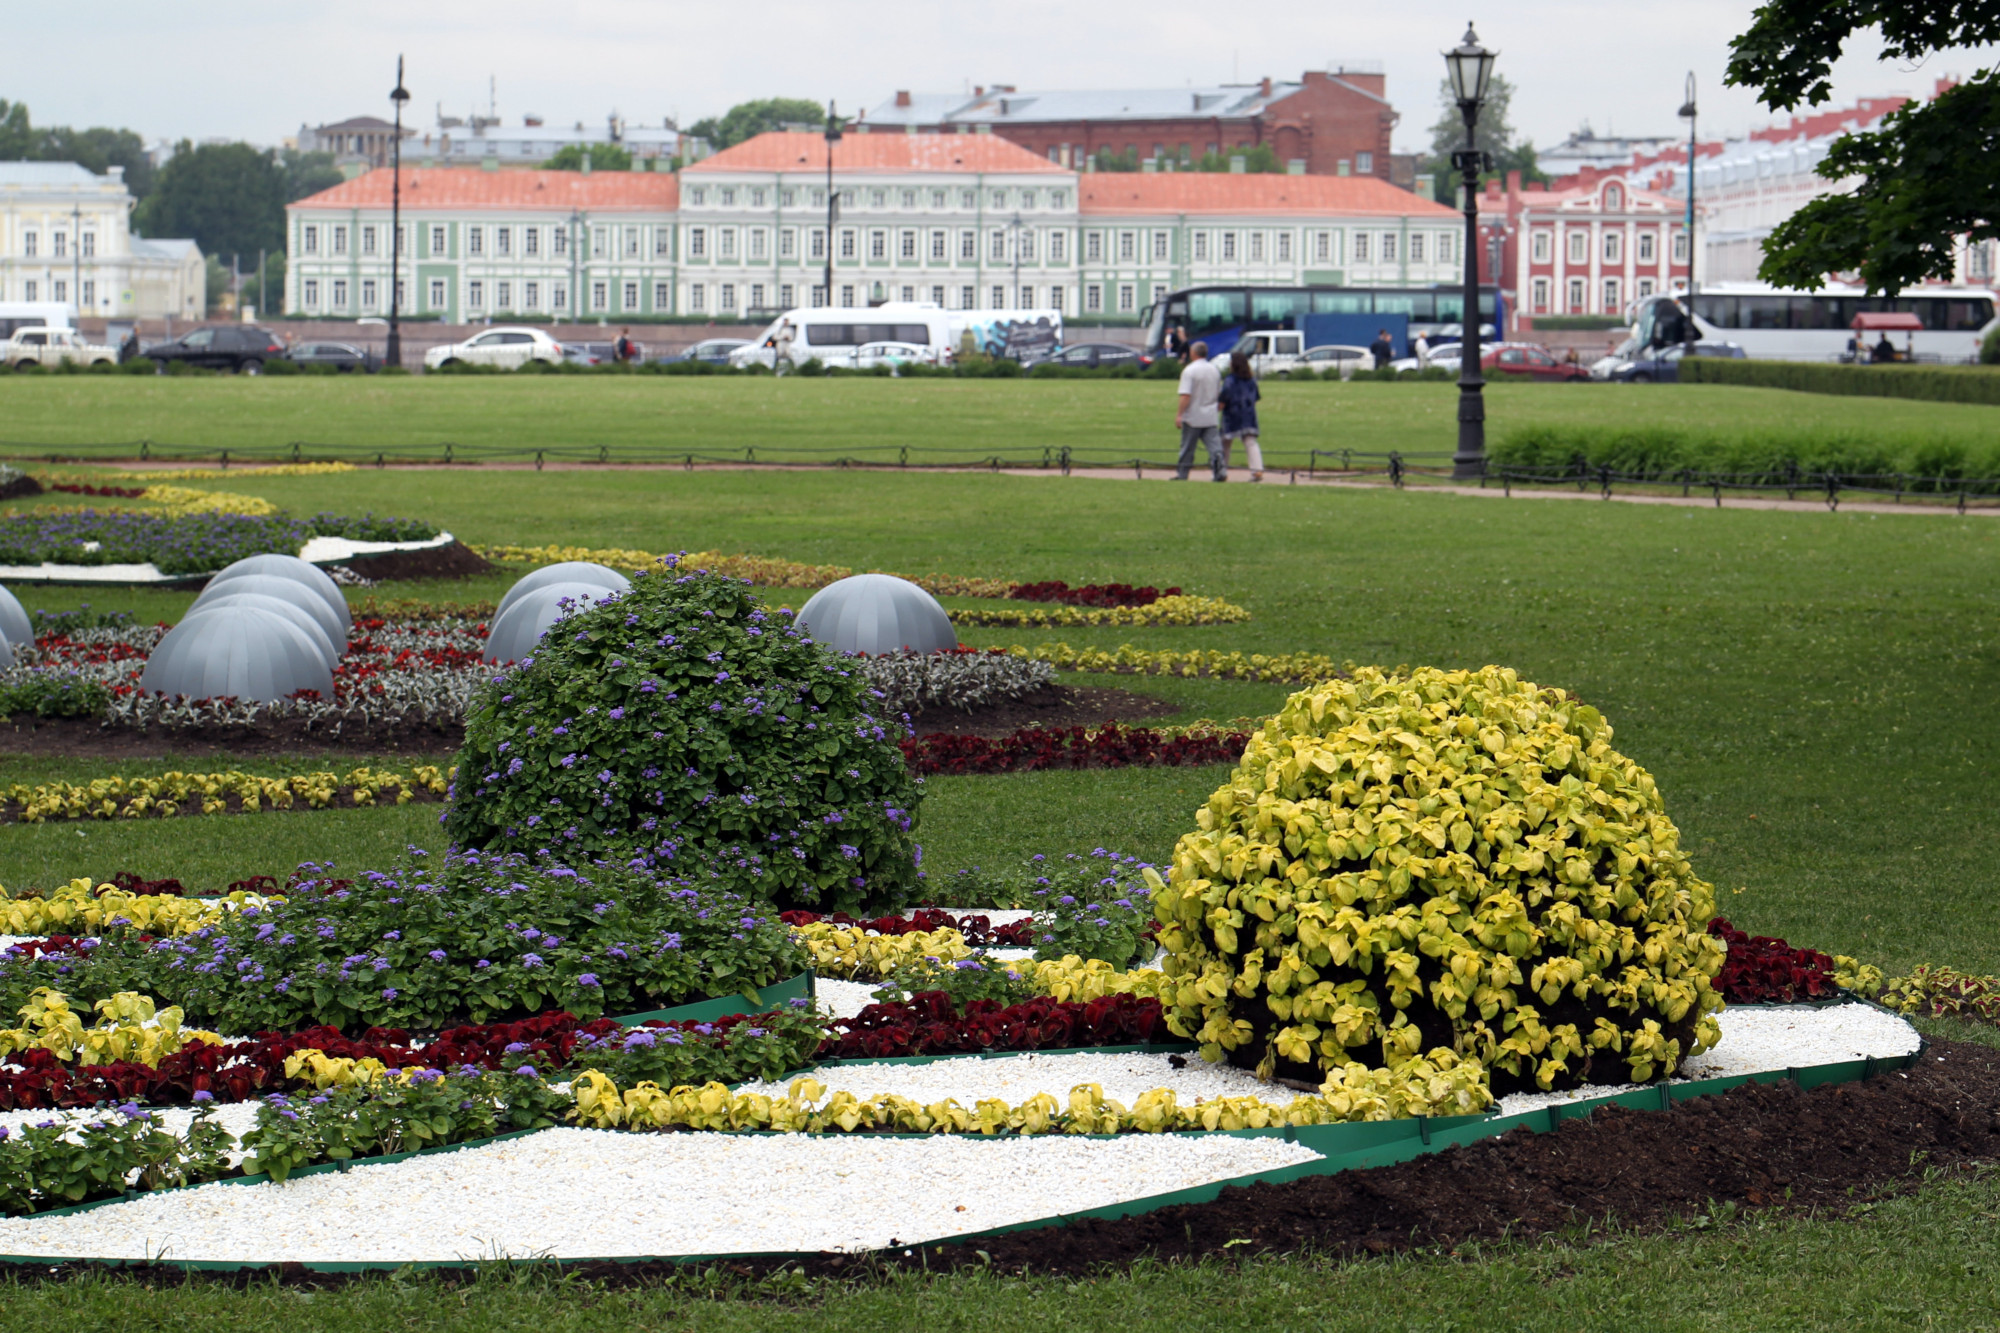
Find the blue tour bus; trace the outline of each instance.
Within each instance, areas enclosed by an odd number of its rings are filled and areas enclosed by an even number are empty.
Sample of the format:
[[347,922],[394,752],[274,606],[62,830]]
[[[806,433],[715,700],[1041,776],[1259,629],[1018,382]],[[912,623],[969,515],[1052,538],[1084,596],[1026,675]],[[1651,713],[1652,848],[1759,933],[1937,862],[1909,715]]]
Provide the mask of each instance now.
[[[1148,357],[1162,353],[1170,327],[1183,327],[1191,341],[1204,341],[1212,355],[1228,351],[1245,332],[1266,329],[1303,329],[1308,315],[1351,317],[1361,346],[1373,338],[1370,317],[1384,315],[1405,316],[1409,338],[1422,334],[1435,343],[1450,325],[1446,340],[1454,340],[1464,309],[1462,285],[1401,287],[1266,286],[1210,284],[1174,291],[1142,312]],[[1506,307],[1503,295],[1491,285],[1480,288],[1481,323],[1493,331],[1482,335],[1489,342],[1505,339]]]

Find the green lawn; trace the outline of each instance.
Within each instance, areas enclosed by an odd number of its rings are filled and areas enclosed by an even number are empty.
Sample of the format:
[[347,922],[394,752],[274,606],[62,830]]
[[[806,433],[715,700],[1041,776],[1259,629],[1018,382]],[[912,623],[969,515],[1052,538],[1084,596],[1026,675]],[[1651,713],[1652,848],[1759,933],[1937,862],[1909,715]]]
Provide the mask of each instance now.
[[[597,450],[740,457],[747,446],[766,458],[857,456],[885,461],[907,446],[913,459],[1040,458],[1043,450],[1070,447],[1081,460],[1167,459],[1177,447],[1170,382],[1112,380],[1019,381],[587,376],[358,378],[5,376],[0,385],[0,454],[85,453],[132,454],[143,439],[162,450],[213,456],[221,449],[275,451],[303,441],[310,456],[372,457],[377,450],[420,449],[430,458],[448,441],[465,454],[504,450],[519,458],[546,449],[595,458]],[[1825,435],[1912,449],[1929,442],[1956,442],[1986,453],[1996,409],[1983,406],[1827,396],[1754,388],[1693,385],[1496,385],[1487,390],[1494,442],[1524,427],[1676,427],[1731,440],[1765,435]],[[1302,466],[1310,449],[1449,453],[1455,444],[1457,388],[1447,383],[1271,383],[1264,385],[1265,449],[1272,467]]]

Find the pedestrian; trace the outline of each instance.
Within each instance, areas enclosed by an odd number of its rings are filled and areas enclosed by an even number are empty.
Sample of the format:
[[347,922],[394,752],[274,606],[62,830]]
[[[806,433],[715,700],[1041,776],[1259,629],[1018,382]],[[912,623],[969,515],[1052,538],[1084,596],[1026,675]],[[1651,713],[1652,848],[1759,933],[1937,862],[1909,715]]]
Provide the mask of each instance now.
[[1246,462],[1252,482],[1262,482],[1263,471],[1257,410],[1260,395],[1250,357],[1239,350],[1231,353],[1230,374],[1221,386],[1220,397],[1225,474],[1228,468],[1230,447],[1233,441],[1241,438],[1245,447]]
[[1412,352],[1419,364],[1420,369],[1428,364],[1430,348],[1427,337],[1420,332],[1412,343]]
[[135,327],[128,331],[119,345],[117,359],[120,364],[125,364],[133,360],[139,354],[140,344]]
[[1167,335],[1166,350],[1170,356],[1184,364],[1188,361],[1188,344],[1185,329],[1177,325],[1170,328]]
[[1226,478],[1219,423],[1220,374],[1207,356],[1207,344],[1197,341],[1188,349],[1189,360],[1179,379],[1177,412],[1174,420],[1182,435],[1175,480],[1188,480],[1197,441],[1205,445],[1214,482],[1224,482]]
[[614,361],[620,364],[627,364],[634,358],[635,345],[629,335],[629,327],[622,328],[614,346]]
[[1394,358],[1394,346],[1387,329],[1378,330],[1378,335],[1369,348],[1374,364],[1374,368],[1378,370],[1387,367]]

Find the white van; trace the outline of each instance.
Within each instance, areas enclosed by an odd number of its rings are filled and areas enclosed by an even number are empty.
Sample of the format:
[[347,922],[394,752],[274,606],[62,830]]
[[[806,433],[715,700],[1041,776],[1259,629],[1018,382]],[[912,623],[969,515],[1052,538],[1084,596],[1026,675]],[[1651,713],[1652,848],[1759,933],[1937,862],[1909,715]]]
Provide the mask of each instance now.
[[1316,368],[1305,358],[1304,336],[1302,332],[1284,330],[1260,330],[1244,333],[1231,351],[1218,354],[1211,358],[1220,371],[1227,373],[1231,352],[1240,350],[1249,356],[1254,374],[1259,378],[1286,378],[1295,370]]
[[852,368],[857,350],[870,343],[892,342],[936,349],[941,359],[953,345],[945,311],[929,303],[890,303],[870,308],[800,308],[787,311],[748,344],[730,354],[729,363],[739,368],[755,365],[773,367],[782,359],[796,366],[815,359],[827,367]]
[[51,329],[74,329],[76,313],[74,306],[66,302],[20,301],[0,301],[0,340],[6,339],[18,329],[26,327],[45,327]]

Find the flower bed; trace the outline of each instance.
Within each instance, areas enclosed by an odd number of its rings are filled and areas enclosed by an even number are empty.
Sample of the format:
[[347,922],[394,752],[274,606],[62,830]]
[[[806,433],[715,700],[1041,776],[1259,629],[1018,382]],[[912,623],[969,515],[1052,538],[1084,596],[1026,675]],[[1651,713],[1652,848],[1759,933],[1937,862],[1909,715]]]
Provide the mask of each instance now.
[[960,610],[953,613],[954,622],[964,625],[999,626],[1030,628],[1098,626],[1184,626],[1235,623],[1250,620],[1249,611],[1219,598],[1184,596],[1164,596],[1145,604],[1104,606],[1057,606],[1049,609],[1021,610],[1004,608]]
[[447,790],[446,772],[436,765],[418,765],[407,772],[360,767],[345,774],[323,771],[282,778],[259,777],[233,770],[221,773],[170,772],[158,778],[105,778],[82,783],[13,784],[0,793],[0,822],[40,823],[52,820],[133,818],[225,813],[255,813],[261,810],[353,808],[441,799]]
[[1055,670],[1047,663],[1017,657],[1001,649],[980,650],[961,646],[954,651],[929,653],[907,652],[856,657],[856,669],[869,686],[880,693],[882,709],[892,712],[938,708],[966,710],[1003,700],[1018,699],[1054,683]]
[[1139,607],[1149,605],[1161,598],[1180,596],[1182,589],[1176,586],[1161,590],[1151,586],[1137,587],[1122,583],[1091,585],[1073,588],[1063,581],[1057,580],[1015,585],[1007,595],[1011,599],[1044,602],[1059,602],[1071,605],[1101,607]]
[[152,564],[165,575],[189,575],[218,570],[239,559],[267,552],[296,552],[314,537],[325,536],[365,540],[421,540],[437,536],[437,528],[414,520],[320,514],[305,520],[280,513],[250,514],[196,508],[176,515],[85,510],[68,514],[36,510],[0,518],[0,566]]
[[819,1051],[820,1060],[907,1057],[946,1054],[1018,1051],[1150,1043],[1166,1037],[1162,1010],[1158,999],[1122,994],[1079,1003],[1040,997],[1009,1006],[990,1000],[973,1000],[960,1009],[944,992],[931,991],[914,994],[906,1001],[873,1004],[854,1017],[834,1020],[835,1035]]
[[1248,739],[1248,731],[1132,728],[1113,722],[1100,727],[1026,728],[999,739],[941,733],[902,739],[899,744],[912,770],[920,774],[988,774],[1058,768],[1200,765],[1235,762]]
[[1059,670],[1092,673],[1183,676],[1254,680],[1291,684],[1307,684],[1346,677],[1354,663],[1337,663],[1325,654],[1297,653],[1275,655],[1195,650],[1185,652],[1142,650],[1126,644],[1110,651],[1053,643],[1027,647],[1016,645],[1007,650],[1019,656],[1050,662]]

